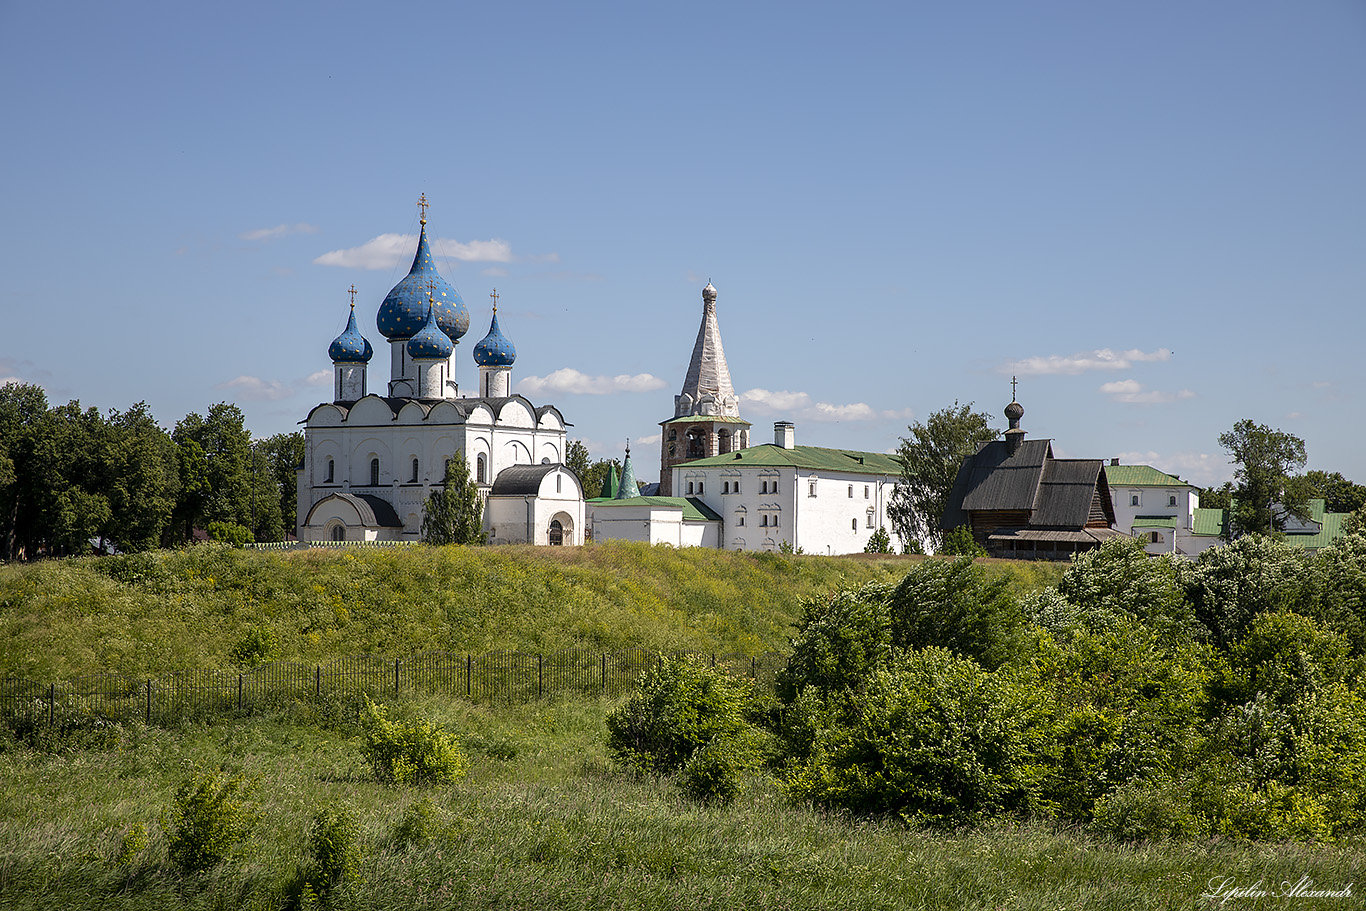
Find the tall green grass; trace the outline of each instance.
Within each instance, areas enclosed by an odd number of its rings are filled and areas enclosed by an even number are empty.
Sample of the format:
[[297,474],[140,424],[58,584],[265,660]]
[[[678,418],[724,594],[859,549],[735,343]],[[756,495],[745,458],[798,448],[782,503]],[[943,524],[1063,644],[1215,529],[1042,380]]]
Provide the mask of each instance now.
[[[743,554],[698,548],[674,549],[619,542],[578,548],[464,547],[257,552],[210,545],[175,551],[0,566],[0,674],[50,681],[106,671],[144,678],[183,669],[228,669],[241,662],[244,643],[270,643],[262,659],[323,663],[343,655],[403,656],[427,650],[549,652],[566,648],[688,650],[752,655],[786,648],[801,599],[868,582],[898,580],[913,558],[884,557],[856,559]],[[1026,590],[1048,581],[1052,568],[1000,564]]]
[[[471,907],[586,909],[805,908],[892,909],[1207,908],[1219,904],[1199,898],[1215,876],[1271,885],[1308,875],[1324,887],[1361,881],[1366,845],[1122,844],[1024,824],[942,834],[911,830],[894,821],[869,822],[826,815],[789,803],[771,780],[755,779],[745,797],[725,808],[686,802],[665,781],[628,775],[609,764],[604,745],[605,702],[538,703],[497,708],[432,701],[391,705],[391,712],[432,716],[459,735],[473,758],[468,778],[449,787],[397,788],[378,784],[364,767],[355,705],[301,706],[270,717],[172,729],[116,728],[40,751],[8,741],[0,753],[0,906],[8,908],[281,908],[290,905],[290,884],[306,858],[309,823],[324,806],[348,806],[360,821],[360,878],[336,886],[329,907],[397,909]],[[250,780],[265,818],[239,854],[205,874],[182,874],[169,861],[157,818],[169,804],[175,785],[195,763],[219,765]],[[148,833],[146,848],[120,860],[126,835],[140,824]],[[1280,901],[1229,903],[1240,908],[1287,907]],[[1353,907],[1353,902],[1324,902],[1294,907]]]

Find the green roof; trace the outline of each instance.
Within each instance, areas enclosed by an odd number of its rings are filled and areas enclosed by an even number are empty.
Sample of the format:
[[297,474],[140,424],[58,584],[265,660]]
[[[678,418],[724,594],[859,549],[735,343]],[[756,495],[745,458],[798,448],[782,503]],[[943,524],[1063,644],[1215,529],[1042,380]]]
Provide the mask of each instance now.
[[682,463],[675,467],[697,468],[720,467],[793,467],[806,470],[836,471],[900,476],[902,465],[892,456],[887,454],[798,445],[789,450],[774,444],[763,444],[729,453]]
[[689,415],[674,418],[660,422],[661,426],[669,424],[692,423],[725,423],[740,424],[751,426],[750,422],[738,417],[713,415]]
[[1225,526],[1225,513],[1224,509],[1204,508],[1195,508],[1192,533],[1198,536],[1218,536],[1223,534]]
[[1169,528],[1177,528],[1177,516],[1136,516],[1131,527],[1138,528],[1156,528],[1160,527]]
[[587,502],[596,506],[649,506],[682,508],[682,518],[686,521],[721,521],[722,517],[699,499],[684,497],[642,496],[627,498],[591,498]]
[[1191,486],[1174,475],[1170,475],[1146,465],[1105,465],[1104,469],[1108,485],[1112,488],[1125,487],[1159,486],[1166,487],[1178,486],[1185,487]]

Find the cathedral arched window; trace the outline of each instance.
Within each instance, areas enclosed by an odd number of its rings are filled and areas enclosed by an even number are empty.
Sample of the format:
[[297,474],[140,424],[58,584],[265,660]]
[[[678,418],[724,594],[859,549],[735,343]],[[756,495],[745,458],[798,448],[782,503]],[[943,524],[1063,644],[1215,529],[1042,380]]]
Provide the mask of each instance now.
[[335,542],[340,542],[345,540],[345,527],[339,524],[334,526],[331,530],[331,540]]
[[478,454],[476,462],[476,477],[477,483],[482,484],[486,483],[486,457],[482,454]]
[[377,458],[372,458],[370,465],[370,486],[379,486],[380,482],[380,460]]
[[335,465],[334,460],[328,458],[327,465],[327,471],[325,483],[334,483],[334,475]]
[[411,482],[416,483],[419,479],[419,461],[416,457],[412,459],[412,467]]

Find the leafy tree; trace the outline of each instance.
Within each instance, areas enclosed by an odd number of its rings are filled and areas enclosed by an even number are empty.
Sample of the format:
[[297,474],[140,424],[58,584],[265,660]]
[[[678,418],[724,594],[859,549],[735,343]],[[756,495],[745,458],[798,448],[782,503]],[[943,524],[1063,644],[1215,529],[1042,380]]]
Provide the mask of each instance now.
[[890,660],[893,645],[891,621],[888,605],[892,589],[886,584],[869,584],[855,591],[840,591],[827,598],[812,598],[803,602],[803,613],[787,664],[777,675],[777,692],[785,702],[792,702],[803,689],[811,688],[823,695],[861,688],[874,669]]
[[1366,486],[1355,483],[1345,478],[1338,472],[1329,473],[1317,470],[1304,473],[1303,479],[1310,487],[1310,496],[1324,498],[1326,511],[1337,513],[1352,513],[1366,505]]
[[283,533],[297,533],[297,470],[304,458],[305,451],[303,433],[297,432],[276,434],[258,442],[258,451],[268,464],[267,470],[274,480],[279,490],[279,508]]
[[43,467],[36,457],[37,438],[48,411],[46,396],[42,387],[30,384],[8,383],[0,388],[0,446],[10,466],[8,483],[0,479],[0,551],[6,560],[13,560],[22,553],[32,556],[36,553],[34,525],[37,521],[39,504],[35,500],[41,493],[37,476]]
[[905,542],[913,539],[930,541],[938,549],[943,540],[940,524],[955,478],[964,458],[973,454],[981,443],[996,439],[999,432],[988,426],[990,415],[972,411],[972,402],[962,406],[955,402],[954,406],[932,413],[923,424],[918,422],[908,426],[910,436],[902,438],[896,457],[902,467],[900,479],[889,504],[889,514],[895,531]]
[[568,442],[565,454],[564,463],[566,467],[573,471],[585,485],[585,491],[587,491],[586,478],[591,466],[589,454],[586,444],[577,440],[572,440]]
[[[1262,532],[1283,529],[1286,515],[1307,518],[1309,491],[1308,483],[1293,481],[1293,473],[1308,460],[1303,439],[1245,419],[1238,422],[1231,431],[1220,435],[1219,442],[1238,466],[1235,472],[1236,487],[1233,519],[1239,533]],[[1280,510],[1272,509],[1278,503]]]
[[250,462],[250,435],[244,426],[244,415],[236,405],[222,402],[211,407],[206,418],[192,412],[177,424],[171,438],[180,446],[190,442],[197,444],[202,455],[202,464],[191,456],[191,478],[181,473],[181,494],[184,500],[178,505],[188,531],[195,526],[206,527],[209,522],[220,521],[252,528],[251,511],[252,476]]
[[176,448],[169,436],[154,420],[145,403],[139,402],[126,412],[111,411],[108,421],[111,438],[105,457],[109,470],[107,489],[112,515],[104,534],[122,551],[141,551],[157,547],[170,523],[179,488],[179,471]]
[[1199,508],[1230,510],[1236,492],[1231,481],[1227,481],[1219,487],[1206,489],[1199,492]]
[[458,451],[447,461],[442,487],[433,490],[426,501],[422,529],[423,538],[426,543],[434,545],[454,544],[471,545],[485,542],[482,527],[482,506],[477,485],[471,478],[468,465],[463,452]]

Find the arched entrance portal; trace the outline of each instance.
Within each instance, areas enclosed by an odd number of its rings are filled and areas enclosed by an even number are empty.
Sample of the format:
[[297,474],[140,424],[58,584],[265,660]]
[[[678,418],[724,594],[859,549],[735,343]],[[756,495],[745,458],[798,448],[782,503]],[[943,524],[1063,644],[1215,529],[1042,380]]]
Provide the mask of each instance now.
[[568,546],[575,544],[575,525],[573,517],[565,511],[557,511],[548,526],[548,543],[553,546]]

